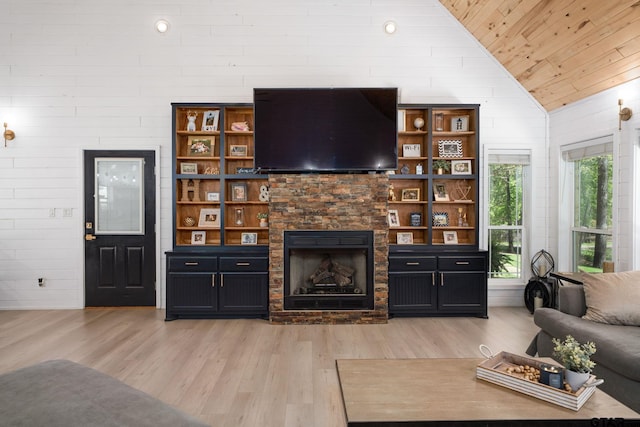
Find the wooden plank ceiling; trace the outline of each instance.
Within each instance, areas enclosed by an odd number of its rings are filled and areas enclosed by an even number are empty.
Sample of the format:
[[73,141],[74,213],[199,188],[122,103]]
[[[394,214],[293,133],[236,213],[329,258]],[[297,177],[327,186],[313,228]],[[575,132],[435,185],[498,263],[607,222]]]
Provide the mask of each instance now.
[[640,0],[439,0],[467,29],[532,95],[548,112],[555,109],[640,77]]

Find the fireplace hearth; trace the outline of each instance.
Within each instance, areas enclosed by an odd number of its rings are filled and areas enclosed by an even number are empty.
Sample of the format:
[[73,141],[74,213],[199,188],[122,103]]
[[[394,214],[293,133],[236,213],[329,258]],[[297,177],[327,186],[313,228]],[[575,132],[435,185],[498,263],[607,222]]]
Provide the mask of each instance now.
[[313,231],[285,231],[284,240],[284,278],[284,310],[360,310],[373,308],[373,231]]

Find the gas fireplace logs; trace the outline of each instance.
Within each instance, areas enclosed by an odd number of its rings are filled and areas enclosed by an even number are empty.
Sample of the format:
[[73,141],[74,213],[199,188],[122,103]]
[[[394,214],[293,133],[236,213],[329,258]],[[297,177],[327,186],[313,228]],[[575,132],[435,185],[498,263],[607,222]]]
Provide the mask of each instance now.
[[331,256],[327,255],[322,260],[317,268],[307,281],[309,287],[302,287],[297,290],[299,294],[312,293],[359,293],[360,289],[356,288],[353,284],[353,275],[356,270],[331,259]]

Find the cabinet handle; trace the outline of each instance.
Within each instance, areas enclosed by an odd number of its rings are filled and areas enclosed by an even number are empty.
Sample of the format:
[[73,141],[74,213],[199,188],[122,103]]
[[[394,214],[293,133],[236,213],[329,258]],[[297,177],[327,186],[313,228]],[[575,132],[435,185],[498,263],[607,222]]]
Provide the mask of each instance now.
[[221,281],[221,286],[219,287],[223,288],[224,286],[224,274],[221,274],[221,278],[220,283]]
[[236,266],[249,266],[251,265],[250,262],[238,262],[237,261]]
[[406,262],[406,266],[416,266],[421,264],[418,262]]
[[184,265],[187,266],[198,266],[199,264],[199,262],[185,262]]
[[442,272],[440,274],[441,287],[445,286],[444,285],[444,276]]
[[471,264],[467,261],[456,261],[456,265],[468,265]]
[[212,274],[212,281],[211,279],[212,288],[215,288],[215,282],[216,274]]
[[432,286],[435,286],[435,272],[433,272],[431,273],[432,279]]

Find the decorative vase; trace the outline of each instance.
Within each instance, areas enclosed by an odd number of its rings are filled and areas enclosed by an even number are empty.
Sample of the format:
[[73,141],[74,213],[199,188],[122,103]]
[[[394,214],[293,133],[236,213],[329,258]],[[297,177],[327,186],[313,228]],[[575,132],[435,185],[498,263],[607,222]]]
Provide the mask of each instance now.
[[438,168],[437,170],[437,174],[440,175],[444,174],[444,172],[443,168]]
[[268,223],[267,219],[265,219],[261,218],[259,224],[260,227],[268,227]]
[[571,388],[574,393],[589,379],[590,373],[581,373],[566,369],[565,372],[565,381],[569,384]]

